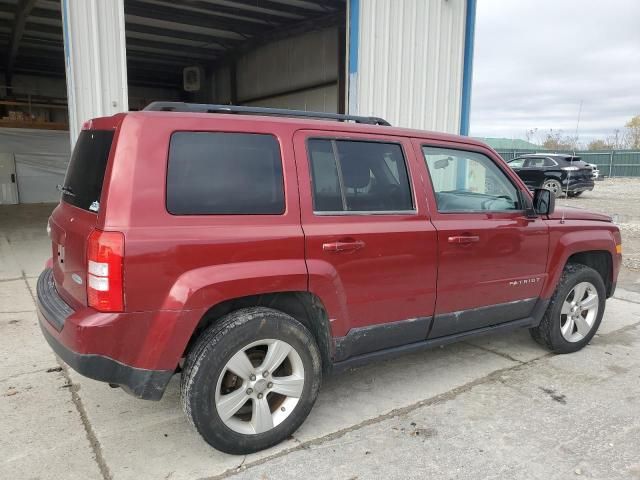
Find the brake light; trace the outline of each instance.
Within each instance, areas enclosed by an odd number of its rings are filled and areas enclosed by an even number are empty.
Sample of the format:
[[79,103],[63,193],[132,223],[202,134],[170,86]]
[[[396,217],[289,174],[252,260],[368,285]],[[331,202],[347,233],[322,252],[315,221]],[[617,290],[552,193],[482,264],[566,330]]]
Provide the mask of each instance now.
[[89,306],[103,312],[118,312],[124,310],[123,282],[124,235],[120,232],[109,232],[94,230],[89,236],[87,248],[87,294]]

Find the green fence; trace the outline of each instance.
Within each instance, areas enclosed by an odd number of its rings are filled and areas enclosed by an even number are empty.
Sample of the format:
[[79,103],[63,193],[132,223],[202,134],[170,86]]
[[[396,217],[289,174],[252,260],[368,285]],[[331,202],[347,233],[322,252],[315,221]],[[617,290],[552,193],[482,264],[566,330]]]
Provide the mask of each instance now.
[[[640,151],[630,150],[617,150],[613,151],[576,151],[575,154],[583,159],[583,161],[597,165],[600,171],[600,176],[611,177],[640,177]],[[507,161],[524,154],[544,152],[541,150],[497,150],[498,153]],[[555,152],[546,152],[549,153],[566,153],[573,154],[573,151],[559,151]]]

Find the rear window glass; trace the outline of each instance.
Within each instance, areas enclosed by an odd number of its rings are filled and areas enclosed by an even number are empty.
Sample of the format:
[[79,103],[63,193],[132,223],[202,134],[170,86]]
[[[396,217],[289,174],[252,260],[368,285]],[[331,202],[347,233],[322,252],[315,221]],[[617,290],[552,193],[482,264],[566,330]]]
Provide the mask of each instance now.
[[226,133],[216,132],[177,132],[172,135],[170,147],[167,178],[167,208],[170,213],[177,215],[202,214],[282,214],[285,209],[282,164],[279,145],[274,136],[265,134]]
[[115,131],[109,130],[83,130],[78,137],[67,171],[62,191],[62,199],[66,202],[82,209],[98,212],[99,204],[106,167],[111,146]]

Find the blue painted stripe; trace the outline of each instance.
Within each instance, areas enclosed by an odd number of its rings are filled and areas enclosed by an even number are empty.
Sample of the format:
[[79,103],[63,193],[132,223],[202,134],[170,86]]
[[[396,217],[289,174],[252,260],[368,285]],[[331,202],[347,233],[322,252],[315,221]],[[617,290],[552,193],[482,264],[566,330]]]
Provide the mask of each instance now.
[[352,74],[358,71],[359,34],[360,0],[350,0],[349,7],[349,73]]
[[69,45],[70,47],[69,32],[68,7],[68,0],[62,0],[62,22],[64,39],[64,43],[65,49],[64,47],[65,59],[66,65],[69,66],[70,62],[70,58]]
[[460,128],[460,135],[469,135],[470,114],[471,102],[472,80],[475,29],[476,9],[476,0],[467,0],[466,11],[465,41],[464,48],[463,78],[462,85],[461,113]]

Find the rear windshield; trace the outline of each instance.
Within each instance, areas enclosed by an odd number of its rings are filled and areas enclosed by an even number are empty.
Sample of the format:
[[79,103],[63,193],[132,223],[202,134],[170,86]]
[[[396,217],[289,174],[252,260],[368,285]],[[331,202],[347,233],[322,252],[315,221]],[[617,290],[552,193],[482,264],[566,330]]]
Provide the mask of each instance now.
[[78,137],[69,165],[62,190],[62,199],[66,202],[82,209],[97,212],[99,208],[100,197],[108,158],[114,134],[112,130],[83,130]]

